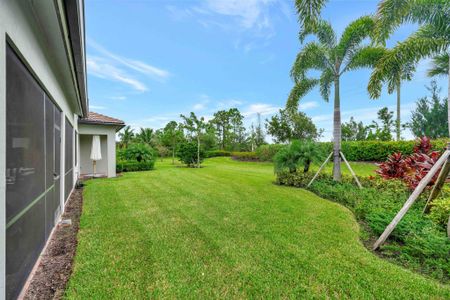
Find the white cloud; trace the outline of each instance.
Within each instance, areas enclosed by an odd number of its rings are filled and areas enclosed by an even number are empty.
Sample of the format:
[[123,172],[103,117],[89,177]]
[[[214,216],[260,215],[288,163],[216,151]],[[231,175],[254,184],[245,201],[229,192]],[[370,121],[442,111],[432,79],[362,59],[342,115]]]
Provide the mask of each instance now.
[[148,76],[158,79],[167,79],[171,74],[167,71],[148,64],[138,60],[132,59],[127,58],[113,53],[106,49],[102,46],[97,43],[93,40],[88,38],[88,46],[91,47],[104,56],[104,57],[109,59],[116,64],[120,64],[128,68]]
[[246,1],[238,0],[206,0],[205,5],[209,11],[219,14],[231,17],[236,18],[243,29],[250,29],[255,28],[260,29],[269,28],[271,25],[269,18],[269,14],[268,7],[279,1],[273,0],[244,0]]
[[103,110],[107,108],[104,106],[90,105],[89,106],[90,109],[99,110]]
[[94,76],[104,79],[116,81],[121,82],[128,85],[137,91],[144,92],[148,90],[147,86],[142,82],[134,78],[128,74],[123,70],[111,64],[107,61],[100,57],[88,56],[86,61],[88,73]]
[[109,98],[109,99],[116,100],[125,100],[128,98],[125,96],[112,96],[110,97]]
[[299,105],[299,109],[302,110],[306,110],[315,108],[319,106],[318,102],[314,101],[310,101],[308,102],[300,103]]
[[233,44],[237,49],[241,49],[246,53],[258,48],[262,48],[268,45],[268,41],[275,35],[275,28],[273,20],[277,18],[287,19],[290,22],[295,12],[286,0],[203,0],[199,3],[188,8],[181,8],[169,5],[166,8],[173,19],[179,21],[189,19],[193,19],[206,29],[211,29],[218,28],[232,35],[234,40]]
[[242,114],[246,117],[251,117],[257,115],[258,113],[264,116],[270,115],[275,113],[282,107],[278,107],[271,104],[259,103],[255,103],[257,104],[252,104],[248,106],[248,108]]

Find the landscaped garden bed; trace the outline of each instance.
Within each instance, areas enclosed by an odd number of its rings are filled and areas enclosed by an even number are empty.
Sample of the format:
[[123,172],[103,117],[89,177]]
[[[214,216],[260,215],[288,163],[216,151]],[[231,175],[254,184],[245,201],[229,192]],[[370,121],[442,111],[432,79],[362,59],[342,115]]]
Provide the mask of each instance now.
[[[365,188],[359,189],[352,177],[344,176],[342,182],[335,182],[330,175],[321,175],[308,187],[309,183],[313,177],[314,173],[296,173],[282,172],[277,175],[277,183],[281,185],[293,186],[308,189],[323,198],[342,204],[351,210],[361,224],[361,238],[370,249],[373,245],[374,239],[380,235],[402,206],[411,193],[410,189],[402,182],[398,180],[385,181],[379,178],[359,178]],[[445,199],[450,199],[450,189],[445,189],[443,194],[433,207],[430,215],[424,215],[422,211],[425,205],[428,193],[424,194],[410,210],[392,234],[388,242],[377,253],[390,260],[413,270],[435,278],[443,282],[448,282],[450,278],[450,240],[447,236],[445,227],[448,216],[448,210],[445,206]]]

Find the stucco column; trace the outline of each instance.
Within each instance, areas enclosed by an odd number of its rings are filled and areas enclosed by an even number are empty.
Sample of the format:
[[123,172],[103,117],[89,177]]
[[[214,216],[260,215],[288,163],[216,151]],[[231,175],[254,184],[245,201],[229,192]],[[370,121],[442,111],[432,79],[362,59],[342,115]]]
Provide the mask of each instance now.
[[116,152],[115,133],[116,135],[115,129],[108,131],[107,140],[108,138],[107,143],[108,163],[108,177],[115,177],[116,175]]

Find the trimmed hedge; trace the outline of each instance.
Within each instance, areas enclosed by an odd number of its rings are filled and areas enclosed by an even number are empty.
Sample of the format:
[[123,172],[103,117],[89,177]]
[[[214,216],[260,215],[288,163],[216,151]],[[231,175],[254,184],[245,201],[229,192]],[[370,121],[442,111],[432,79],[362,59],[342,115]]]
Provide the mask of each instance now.
[[254,152],[232,152],[231,155],[233,159],[241,161],[257,161],[259,160],[256,153]]
[[[426,192],[412,207],[393,232],[386,243],[380,250],[383,256],[404,266],[433,277],[446,283],[450,278],[450,239],[446,237],[444,219],[440,216],[448,212],[447,208],[441,208],[440,201],[434,206],[435,214],[423,215],[422,210],[427,198]],[[340,203],[353,211],[357,219],[365,225],[360,228],[363,232],[362,238],[368,242],[372,241],[381,234],[403,205],[410,193],[405,184],[397,180],[389,180],[361,178],[361,182],[364,188],[360,190],[353,182],[353,178],[344,175],[341,183],[335,182],[330,175],[321,174],[308,189],[323,198]],[[277,184],[306,188],[314,173],[294,173],[282,172],[277,175]]]
[[[392,153],[400,152],[405,155],[409,155],[412,154],[417,141],[413,140],[413,141],[346,141],[342,142],[342,150],[348,161],[378,161],[376,162],[385,161]],[[447,141],[448,140],[441,139],[432,141],[433,150],[441,150],[446,147]],[[323,150],[327,153],[331,153],[333,148],[333,142],[327,142],[325,143],[319,143]]]
[[154,168],[155,163],[154,159],[149,161],[140,161],[142,162],[134,161],[118,161],[116,165],[116,172],[120,173],[121,172],[129,172],[142,171],[153,170]]
[[230,157],[232,153],[233,152],[222,150],[211,150],[206,152],[205,155],[206,158],[219,157]]
[[287,146],[286,145],[280,144],[266,144],[268,145],[263,145],[257,148],[256,150],[256,154],[259,160],[262,161],[273,161],[274,156],[283,148]]

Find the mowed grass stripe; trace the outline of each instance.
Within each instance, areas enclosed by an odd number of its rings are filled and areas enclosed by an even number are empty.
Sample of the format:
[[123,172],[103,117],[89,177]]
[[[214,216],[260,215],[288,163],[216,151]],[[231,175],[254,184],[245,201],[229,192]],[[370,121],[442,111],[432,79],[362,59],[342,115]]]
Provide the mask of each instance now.
[[198,170],[171,166],[169,162],[159,163],[156,171],[124,174],[121,178],[90,181],[85,190],[85,200],[74,272],[66,296],[70,299],[94,299],[191,298],[365,298],[446,298],[450,296],[449,288],[382,260],[367,251],[359,241],[358,226],[351,212],[339,205],[322,199],[307,191],[273,185],[274,175],[270,164],[234,162],[226,157],[207,160],[204,168]]

